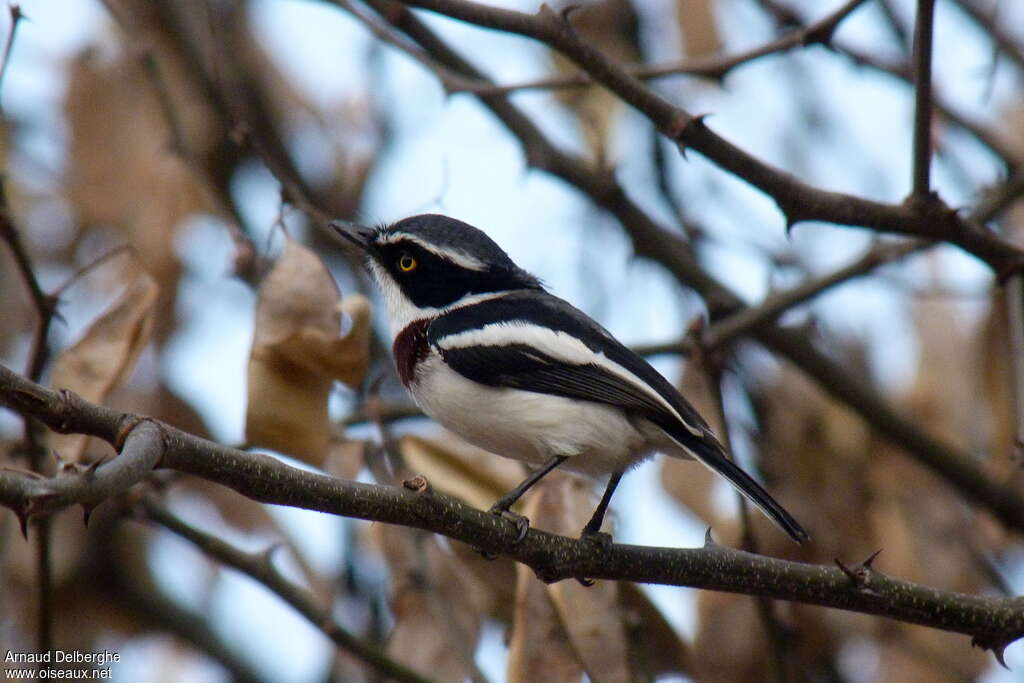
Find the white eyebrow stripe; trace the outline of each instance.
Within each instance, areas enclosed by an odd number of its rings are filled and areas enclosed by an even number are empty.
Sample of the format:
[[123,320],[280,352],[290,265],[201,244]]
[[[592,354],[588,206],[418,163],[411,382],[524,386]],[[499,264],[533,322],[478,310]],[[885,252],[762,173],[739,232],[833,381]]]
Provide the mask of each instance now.
[[528,346],[559,361],[572,365],[597,365],[653,399],[673,416],[694,436],[703,437],[703,430],[696,428],[683,418],[675,408],[659,393],[633,373],[601,352],[593,351],[579,339],[565,332],[552,329],[524,321],[511,321],[488,324],[480,328],[468,330],[443,337],[436,344],[443,349],[466,348],[476,346],[503,346],[519,344]]
[[393,244],[405,241],[411,242],[440,257],[448,260],[466,269],[477,271],[483,271],[487,269],[487,264],[461,250],[440,248],[436,245],[432,244],[413,234],[400,231],[386,234],[377,240],[378,244]]

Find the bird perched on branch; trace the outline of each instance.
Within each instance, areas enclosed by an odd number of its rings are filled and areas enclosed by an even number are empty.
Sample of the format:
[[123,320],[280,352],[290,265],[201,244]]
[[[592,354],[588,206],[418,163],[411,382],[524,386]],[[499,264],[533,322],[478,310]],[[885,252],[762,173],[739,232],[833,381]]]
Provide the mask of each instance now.
[[443,215],[412,216],[382,229],[335,222],[338,234],[358,246],[384,295],[393,335],[393,352],[399,378],[424,412],[469,442],[491,452],[538,466],[525,480],[493,505],[490,511],[513,520],[523,540],[530,522],[509,509],[533,484],[558,466],[594,476],[610,475],[603,497],[583,532],[584,537],[598,535],[609,501],[625,470],[657,451],[678,457],[695,459],[721,475],[798,543],[809,538],[805,530],[759,484],[728,458],[725,449],[699,414],[665,378],[593,320],[567,302],[547,292],[537,278],[517,266],[497,244],[477,228]]

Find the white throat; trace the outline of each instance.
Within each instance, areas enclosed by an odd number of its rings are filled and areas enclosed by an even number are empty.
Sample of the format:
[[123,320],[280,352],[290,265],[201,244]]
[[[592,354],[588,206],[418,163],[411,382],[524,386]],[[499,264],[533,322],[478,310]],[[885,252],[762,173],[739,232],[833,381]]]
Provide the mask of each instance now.
[[398,334],[410,324],[418,320],[433,318],[451,310],[483,301],[499,297],[508,293],[507,291],[493,292],[467,295],[450,305],[443,307],[418,307],[403,293],[400,287],[387,270],[371,259],[370,270],[382,293],[388,313],[390,333],[392,342]]

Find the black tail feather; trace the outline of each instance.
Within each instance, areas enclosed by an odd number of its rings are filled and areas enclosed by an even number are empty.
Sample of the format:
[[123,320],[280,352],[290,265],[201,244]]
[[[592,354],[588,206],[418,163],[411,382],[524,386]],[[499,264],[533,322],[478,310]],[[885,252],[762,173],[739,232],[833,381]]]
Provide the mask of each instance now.
[[738,491],[792,538],[796,543],[803,543],[811,537],[802,527],[761,485],[726,456],[724,449],[712,435],[708,434],[706,439],[697,439],[687,432],[685,436],[676,429],[669,429],[664,425],[658,425],[681,447],[694,458],[729,481]]

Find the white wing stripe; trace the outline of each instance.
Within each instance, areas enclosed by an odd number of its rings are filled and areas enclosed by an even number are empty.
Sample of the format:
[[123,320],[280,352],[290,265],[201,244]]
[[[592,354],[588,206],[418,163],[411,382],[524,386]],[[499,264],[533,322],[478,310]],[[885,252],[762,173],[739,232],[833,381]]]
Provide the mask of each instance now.
[[703,431],[692,427],[665,398],[629,370],[608,358],[602,353],[593,351],[580,340],[570,334],[523,321],[514,321],[488,324],[481,328],[461,332],[444,337],[437,344],[443,349],[463,348],[477,346],[504,346],[516,344],[527,345],[559,361],[575,365],[595,364],[639,390],[662,406],[693,434],[698,437],[703,437]]

